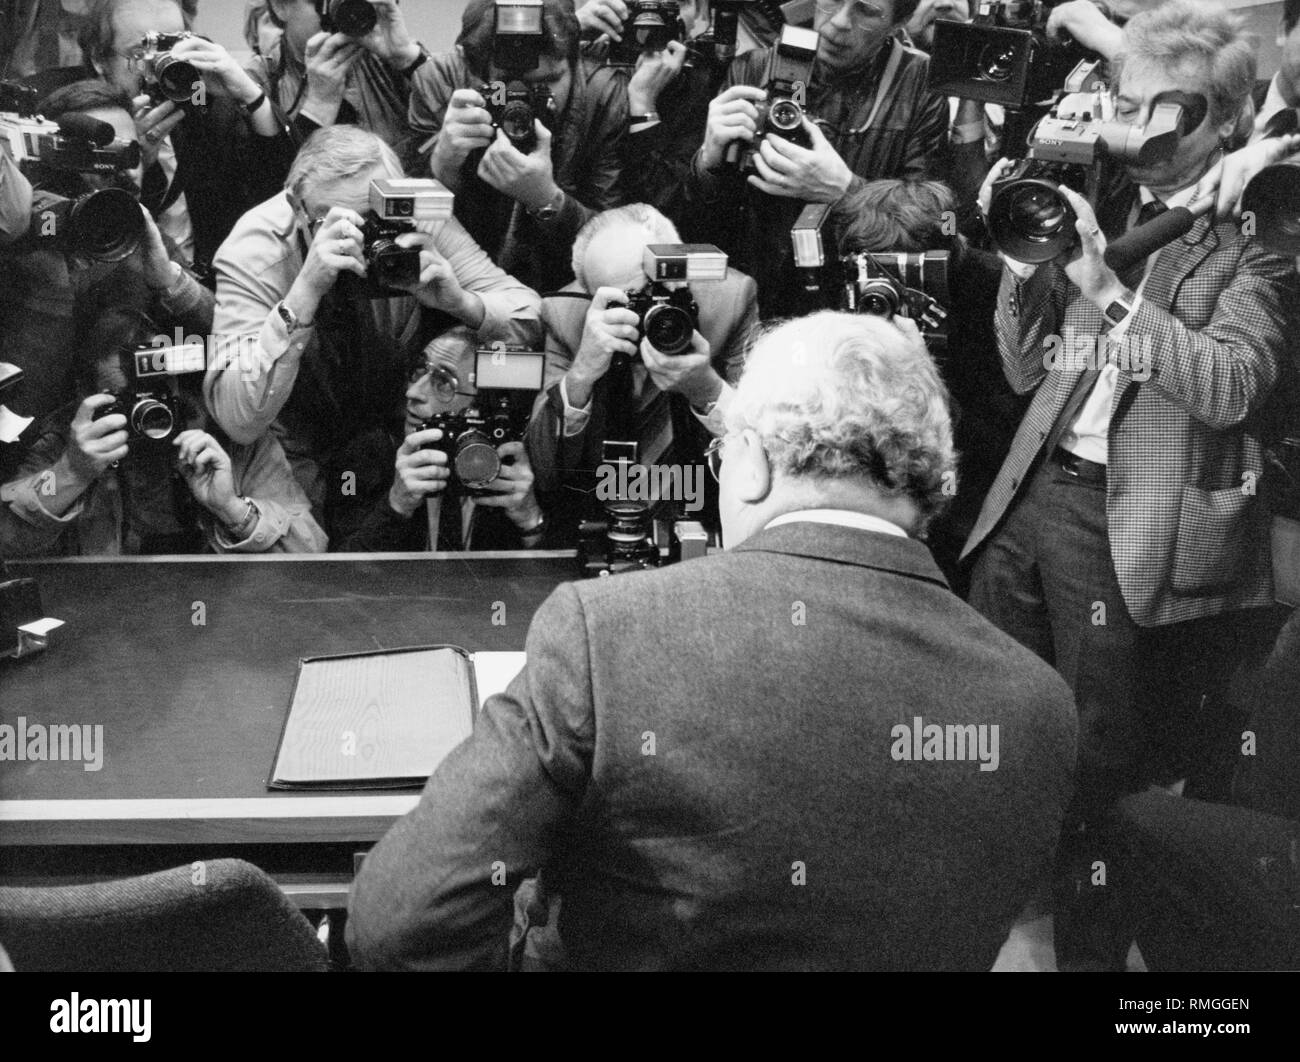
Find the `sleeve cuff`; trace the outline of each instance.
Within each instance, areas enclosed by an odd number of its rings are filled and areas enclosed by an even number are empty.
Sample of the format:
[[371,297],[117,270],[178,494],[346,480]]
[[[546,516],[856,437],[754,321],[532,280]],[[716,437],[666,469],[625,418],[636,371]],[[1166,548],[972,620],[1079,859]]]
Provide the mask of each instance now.
[[572,437],[580,434],[587,428],[592,408],[592,403],[590,399],[584,408],[578,409],[569,403],[566,378],[560,378],[559,387],[564,413],[564,437]]
[[8,504],[15,515],[33,527],[59,532],[77,521],[84,511],[84,499],[79,499],[63,516],[56,516],[48,511],[41,500],[39,487],[47,473],[39,473],[0,487],[0,502]]

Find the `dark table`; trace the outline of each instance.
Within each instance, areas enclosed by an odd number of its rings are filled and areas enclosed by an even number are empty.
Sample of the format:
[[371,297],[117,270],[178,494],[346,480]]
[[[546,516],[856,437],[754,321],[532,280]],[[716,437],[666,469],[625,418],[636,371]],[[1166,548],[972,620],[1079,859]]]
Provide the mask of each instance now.
[[522,649],[533,613],[553,588],[576,574],[571,553],[372,555],[89,559],[9,563],[9,578],[36,577],[47,615],[67,621],[46,652],[0,665],[0,723],[103,724],[103,769],[87,772],[80,762],[0,762],[0,873],[6,881],[67,880],[152,869],[218,854],[250,855],[272,873],[320,869],[304,846],[328,849],[331,881],[342,871],[341,856],[373,842],[416,801],[419,789],[351,794],[271,792],[265,786],[301,657],[443,643],[474,651]]

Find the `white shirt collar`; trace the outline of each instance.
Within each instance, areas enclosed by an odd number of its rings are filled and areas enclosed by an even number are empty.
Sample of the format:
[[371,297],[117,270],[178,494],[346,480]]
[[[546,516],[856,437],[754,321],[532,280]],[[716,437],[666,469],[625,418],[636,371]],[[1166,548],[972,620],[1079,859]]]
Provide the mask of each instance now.
[[859,512],[834,509],[810,509],[783,514],[770,521],[765,528],[771,528],[795,522],[813,522],[836,525],[904,537],[908,537],[907,532],[893,523],[878,517]]
[[[1161,200],[1167,208],[1184,207],[1190,202],[1198,182],[1194,183],[1176,191]],[[1153,201],[1158,197],[1143,185],[1139,189],[1139,200],[1142,205]]]

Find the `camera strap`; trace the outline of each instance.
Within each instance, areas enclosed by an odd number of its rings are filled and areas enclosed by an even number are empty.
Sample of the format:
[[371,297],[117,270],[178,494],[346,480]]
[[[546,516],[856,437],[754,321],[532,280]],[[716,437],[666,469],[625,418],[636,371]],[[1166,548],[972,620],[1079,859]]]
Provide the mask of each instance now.
[[898,38],[891,39],[891,51],[880,81],[872,108],[864,124],[848,131],[848,135],[861,135],[871,128],[884,102],[887,98],[901,62],[905,48]]

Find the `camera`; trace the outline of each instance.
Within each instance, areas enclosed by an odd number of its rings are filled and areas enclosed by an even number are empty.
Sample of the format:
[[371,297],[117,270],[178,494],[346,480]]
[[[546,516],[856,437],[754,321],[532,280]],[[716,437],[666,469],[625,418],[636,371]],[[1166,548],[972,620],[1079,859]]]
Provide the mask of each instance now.
[[368,35],[376,26],[379,17],[374,6],[366,0],[316,0],[316,7],[320,17],[322,31],[329,33],[337,32],[351,37],[358,38]]
[[805,148],[811,148],[811,140],[803,125],[807,96],[820,38],[816,31],[787,25],[782,28],[781,35],[770,56],[764,86],[768,98],[756,105],[759,115],[757,134],[752,142],[733,141],[728,149],[727,161],[747,173],[754,171],[753,158],[766,136],[777,136]]
[[539,66],[543,41],[543,0],[496,0],[492,60],[496,67],[514,76],[534,70]]
[[1019,110],[1049,99],[1066,75],[1090,54],[1073,40],[1054,41],[1045,34],[1051,5],[1040,0],[981,0],[971,23],[936,20],[927,85],[937,94],[971,99]]
[[172,50],[180,43],[195,36],[188,31],[174,34],[150,32],[142,38],[140,64],[149,87],[149,93],[156,103],[168,100],[180,104],[196,105],[193,100],[197,86],[202,80],[202,74],[193,63],[172,54]]
[[397,243],[398,236],[417,231],[417,222],[446,221],[452,214],[454,195],[434,179],[384,178],[371,181],[369,192],[369,209],[363,224],[363,256],[367,270],[366,277],[367,293],[373,298],[385,298],[406,293],[403,289],[417,283],[421,274],[420,247],[406,248]]
[[476,350],[475,371],[476,401],[466,410],[436,414],[421,424],[420,430],[436,428],[442,431],[442,439],[425,445],[425,449],[438,449],[447,454],[453,483],[459,483],[466,495],[477,496],[494,493],[486,489],[500,474],[502,463],[497,449],[504,443],[523,439],[536,395],[542,388],[545,359],[544,353],[504,345]]
[[739,25],[741,12],[757,0],[715,0],[711,5],[711,21],[708,29],[688,43],[688,65],[700,60],[718,68],[726,68],[736,56]]
[[1076,214],[1058,190],[1062,184],[1095,201],[1101,163],[1105,158],[1146,167],[1172,157],[1184,132],[1200,125],[1208,105],[1204,99],[1184,93],[1163,93],[1155,98],[1149,122],[1143,129],[1109,118],[1110,102],[1094,62],[1083,62],[1071,73],[1062,96],[1028,134],[1027,157],[1017,162],[1009,173],[993,185],[987,221],[990,236],[1001,251],[1016,260],[1028,263],[1046,262],[1071,249],[1077,241]]
[[55,122],[47,121],[36,112],[36,92],[29,87],[0,81],[0,150],[7,150],[33,188],[32,222],[25,237],[14,245],[16,250],[51,244],[62,251],[105,262],[118,262],[133,253],[143,236],[146,225],[135,197],[120,188],[92,189],[84,175],[112,178],[140,165],[139,144],[116,138],[112,125],[78,113],[63,115]]
[[680,16],[680,3],[676,0],[632,0],[628,4],[629,12],[624,22],[621,41],[611,42],[606,62],[610,66],[633,68],[643,53],[663,50],[671,40],[684,41],[686,34],[684,24]]
[[584,577],[596,577],[659,567],[661,554],[654,540],[654,525],[651,506],[647,502],[615,500],[604,503],[605,520],[585,520],[580,523],[577,555],[580,571]]
[[539,120],[548,128],[552,127],[556,111],[554,97],[546,85],[531,85],[518,80],[508,82],[497,81],[480,88],[480,94],[485,98],[485,106],[491,117],[493,130],[501,129],[513,146],[523,154],[529,154],[538,146],[534,121]]
[[643,254],[643,270],[650,283],[642,290],[625,292],[626,305],[639,319],[639,342],[643,338],[662,354],[676,356],[689,351],[694,331],[698,328],[698,307],[688,287],[669,287],[669,283],[684,281],[715,281],[725,278],[728,256],[715,246],[703,244],[647,245]]
[[125,388],[113,393],[114,403],[95,411],[95,420],[114,414],[122,414],[127,422],[128,446],[134,449],[148,448],[163,449],[173,441],[183,428],[182,402],[167,381],[171,376],[204,371],[206,366],[204,346],[200,344],[164,347],[142,343],[133,353],[130,366],[131,383]]

